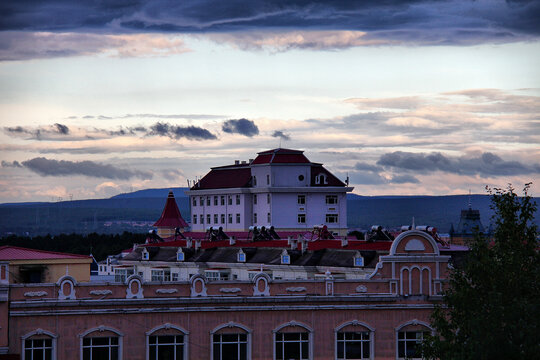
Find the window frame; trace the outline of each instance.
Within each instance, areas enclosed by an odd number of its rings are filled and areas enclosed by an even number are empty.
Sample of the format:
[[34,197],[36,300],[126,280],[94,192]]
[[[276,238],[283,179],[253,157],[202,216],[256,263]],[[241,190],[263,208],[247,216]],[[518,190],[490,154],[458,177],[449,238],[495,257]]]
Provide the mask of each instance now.
[[236,194],[236,205],[241,205],[241,199],[240,194]]
[[[396,360],[406,359],[410,360],[417,359],[421,359],[421,357],[417,358],[399,357],[399,334],[401,333],[412,332],[431,333],[432,336],[435,332],[434,330],[428,323],[415,319],[402,324],[395,329],[395,356]],[[410,326],[418,327],[419,326],[424,329],[415,329],[407,330],[406,328]],[[405,342],[408,339],[404,339]]]
[[[210,360],[220,360],[215,358],[214,349],[214,335],[222,335],[216,333],[225,328],[238,328],[244,331],[247,336],[246,345],[246,359],[251,360],[252,352],[252,330],[246,326],[235,322],[230,321],[230,322],[223,324],[219,325],[210,332],[210,351],[211,355]],[[234,333],[235,334],[242,334],[242,332]]]
[[193,196],[192,201],[192,206],[195,207],[197,206],[197,201],[196,196]]
[[[92,328],[80,334],[79,335],[80,342],[79,346],[80,352],[80,359],[83,360],[83,340],[89,335],[97,331],[102,332],[106,331],[114,333],[118,339],[118,359],[114,360],[123,360],[123,340],[124,334],[117,330],[113,328],[101,325],[103,326]],[[111,338],[115,336],[102,336],[105,337]]]
[[210,225],[211,223],[211,214],[207,214],[206,224]]
[[[339,217],[337,213],[327,213],[325,217],[326,219],[326,224],[338,224],[339,222]],[[331,220],[335,220],[336,221],[331,221]]]
[[[353,320],[344,323],[340,325],[334,329],[334,339],[335,357],[334,355],[335,360],[345,360],[345,357],[341,358],[338,357],[338,333],[343,333],[354,332],[352,331],[342,331],[346,328],[352,325],[352,326],[356,327],[358,326],[363,328],[356,332],[369,332],[369,346],[370,356],[367,358],[362,358],[371,360],[376,358],[375,355],[375,328],[374,328],[363,322],[357,320]],[[347,340],[342,340],[345,342]]]
[[241,217],[240,213],[236,213],[236,223],[239,224],[241,223]]
[[297,223],[300,224],[306,224],[306,214],[304,213],[298,213],[297,216]]
[[[48,340],[43,337],[49,337],[51,341],[51,360],[57,360],[57,343],[58,335],[43,329],[39,328],[26,334],[21,337],[21,351],[22,349],[21,358],[23,360],[34,360],[26,358],[26,352],[25,343],[26,341],[41,340]],[[31,339],[35,336],[39,336],[39,339]],[[43,359],[38,359],[41,360]]]
[[[289,322],[283,324],[272,330],[273,336],[273,344],[272,342],[273,350],[273,360],[282,359],[277,357],[277,334],[280,333],[284,334],[291,333],[303,333],[307,332],[308,336],[308,355],[307,359],[312,360],[313,358],[313,334],[314,332],[312,328],[307,325],[293,320]],[[303,328],[303,331],[293,332],[281,332],[281,330],[288,327],[296,327]],[[300,339],[299,343],[302,344],[302,339]],[[281,342],[283,343],[286,341],[284,340]]]
[[339,201],[338,195],[326,195],[325,198],[325,204],[328,205],[338,205]]
[[[184,360],[188,359],[189,351],[189,332],[179,326],[168,323],[161,325],[156,327],[146,332],[146,355],[145,360],[153,360],[150,357],[150,336],[161,336],[159,335],[152,335],[162,329],[167,329],[167,330],[171,329],[175,330],[180,333],[176,335],[169,335],[172,336],[183,335],[183,358]],[[168,335],[162,335],[165,336],[170,336]],[[176,357],[176,351],[175,354]]]
[[306,203],[306,195],[297,195],[297,205],[305,205]]

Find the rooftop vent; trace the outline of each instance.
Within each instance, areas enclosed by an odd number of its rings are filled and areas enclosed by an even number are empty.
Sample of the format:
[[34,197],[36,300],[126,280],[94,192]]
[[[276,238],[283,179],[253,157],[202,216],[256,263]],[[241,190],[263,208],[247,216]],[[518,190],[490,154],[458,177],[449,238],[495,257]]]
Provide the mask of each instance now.
[[240,164],[240,160],[235,160],[235,165],[239,165]]

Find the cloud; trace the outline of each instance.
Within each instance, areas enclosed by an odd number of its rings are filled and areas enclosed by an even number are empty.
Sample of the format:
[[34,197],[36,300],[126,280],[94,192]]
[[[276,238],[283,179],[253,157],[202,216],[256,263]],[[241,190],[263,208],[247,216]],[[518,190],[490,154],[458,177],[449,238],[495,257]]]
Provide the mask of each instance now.
[[157,57],[183,53],[189,51],[185,46],[182,40],[171,35],[149,34],[133,34],[111,35],[70,32],[64,33],[44,32],[8,31],[0,31],[0,61],[10,61],[93,55],[103,55],[115,57]]
[[69,134],[69,128],[65,125],[57,123],[55,123],[54,126],[59,134],[63,134],[65,135]]
[[540,164],[527,165],[517,161],[506,161],[494,154],[489,152],[485,152],[478,156],[474,157],[450,157],[439,152],[425,153],[417,153],[397,151],[395,152],[383,154],[377,162],[378,165],[396,169],[402,169],[424,173],[439,171],[450,173],[466,175],[495,176],[510,176],[540,173]]
[[77,162],[62,160],[49,159],[42,157],[38,157],[29,160],[23,161],[22,165],[28,169],[42,176],[64,176],[81,175],[89,177],[126,180],[132,178],[151,179],[153,173],[142,171],[122,169],[111,165],[102,164],[91,161],[85,161]]
[[6,161],[1,161],[1,166],[4,167],[22,168],[23,166],[17,161],[8,162]]
[[417,178],[413,176],[408,174],[403,174],[405,175],[396,175],[392,177],[389,181],[389,183],[400,184],[411,183],[415,184],[419,184],[420,182]]
[[240,119],[233,119],[225,121],[222,126],[222,131],[233,134],[236,133],[249,137],[259,134],[259,130],[257,126],[253,121],[244,118]]
[[184,138],[196,140],[206,140],[217,139],[217,137],[213,134],[207,130],[200,127],[194,126],[181,126],[171,125],[167,123],[157,122],[149,128],[151,129],[146,135],[153,136],[167,136],[175,139]]
[[291,139],[290,135],[287,134],[282,131],[275,130],[271,137],[278,137],[284,140],[289,140]]
[[28,136],[32,139],[40,140],[52,138],[57,138],[56,134],[57,135],[65,136],[69,134],[70,130],[68,126],[58,123],[53,124],[55,125],[47,126],[42,126],[35,128],[18,126],[12,127],[4,127],[4,131],[9,134],[17,136]]

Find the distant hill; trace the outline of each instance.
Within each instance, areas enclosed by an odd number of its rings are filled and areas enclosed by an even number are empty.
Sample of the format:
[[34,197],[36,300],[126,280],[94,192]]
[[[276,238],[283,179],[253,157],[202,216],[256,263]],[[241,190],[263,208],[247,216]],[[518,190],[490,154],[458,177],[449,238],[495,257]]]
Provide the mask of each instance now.
[[[67,233],[87,234],[93,232],[108,234],[122,233],[123,231],[138,232],[146,232],[152,229],[153,223],[159,218],[169,191],[172,190],[182,215],[186,220],[190,219],[189,201],[184,192],[187,188],[180,187],[176,188],[149,189],[116,195],[108,199],[82,200],[50,203],[44,202],[0,204],[0,237],[11,233],[19,235],[39,235]],[[437,227],[440,232],[447,232],[452,224],[458,226],[461,209],[466,209],[470,198],[473,208],[480,210],[481,220],[485,227],[489,227],[491,214],[489,195],[420,196],[363,196],[355,194],[347,194],[348,212],[348,224],[350,228],[367,229],[373,225],[381,225],[388,228],[393,228],[411,223],[414,216],[416,225],[428,225]],[[540,219],[537,215],[536,223],[540,224]]]

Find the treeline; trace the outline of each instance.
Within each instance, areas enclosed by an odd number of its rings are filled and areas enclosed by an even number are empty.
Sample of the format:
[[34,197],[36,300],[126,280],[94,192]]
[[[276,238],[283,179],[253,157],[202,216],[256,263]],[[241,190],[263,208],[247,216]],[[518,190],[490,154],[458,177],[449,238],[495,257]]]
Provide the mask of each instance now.
[[132,247],[134,243],[144,243],[147,237],[147,233],[136,233],[124,232],[121,234],[100,234],[96,233],[84,234],[63,234],[52,236],[51,235],[30,237],[11,235],[0,239],[0,246],[10,245],[27,248],[86,255],[92,254],[98,262],[110,255],[117,254],[124,250]]

